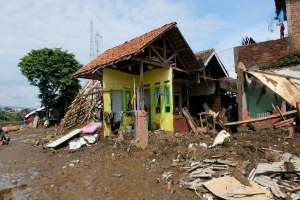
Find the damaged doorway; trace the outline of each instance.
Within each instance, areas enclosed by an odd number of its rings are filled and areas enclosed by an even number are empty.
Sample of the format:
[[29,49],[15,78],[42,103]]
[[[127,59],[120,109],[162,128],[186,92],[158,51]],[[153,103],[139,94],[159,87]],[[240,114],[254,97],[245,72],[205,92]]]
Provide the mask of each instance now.
[[121,116],[122,108],[122,91],[118,90],[111,90],[111,107],[112,105],[111,120],[110,118],[112,126],[111,127],[112,131],[116,130],[116,129],[120,128],[121,120],[122,114]]
[[145,85],[144,88],[145,88],[144,91],[144,97],[145,111],[147,112],[148,124],[148,130],[150,126],[151,128],[151,110],[150,106],[151,104],[151,99],[150,90],[149,86]]

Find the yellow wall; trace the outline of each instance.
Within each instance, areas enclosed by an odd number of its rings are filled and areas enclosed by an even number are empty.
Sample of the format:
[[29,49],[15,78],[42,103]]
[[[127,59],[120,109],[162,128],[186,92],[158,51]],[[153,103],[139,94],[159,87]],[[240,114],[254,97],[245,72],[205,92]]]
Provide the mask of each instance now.
[[[173,131],[173,98],[172,77],[172,70],[170,69],[163,68],[161,69],[154,69],[150,71],[145,72],[144,75],[144,84],[150,84],[151,107],[151,128],[154,128],[153,125],[157,124],[162,128],[167,131]],[[170,81],[170,112],[168,113],[165,112],[165,108],[164,104],[165,98],[164,96],[161,96],[161,112],[160,114],[155,112],[155,102],[154,104],[155,98],[155,94],[154,96],[155,88],[155,83],[160,82],[160,92],[164,92],[164,85],[165,85],[164,81]]]
[[[173,131],[173,103],[172,74],[172,70],[164,68],[162,69],[155,69],[148,71],[144,73],[144,84],[150,84],[151,108],[151,124],[159,124],[161,128],[167,131]],[[140,87],[140,76],[121,72],[116,70],[110,69],[103,69],[103,92],[104,108],[104,112],[111,112],[111,90],[122,90],[123,98],[123,103],[122,107],[124,112],[127,102],[125,102],[125,90],[131,90],[131,97],[133,94],[133,84],[134,78],[136,83],[136,87]],[[155,83],[160,82],[160,92],[164,92],[164,81],[169,81],[170,89],[170,113],[166,113],[164,104],[165,98],[163,95],[161,98],[161,113],[159,114],[155,113],[155,104],[153,103],[155,99],[154,93],[155,91]],[[128,117],[124,114],[122,120],[123,124],[123,128],[132,123],[133,123],[132,118]],[[107,137],[110,133],[110,126],[104,122],[104,133]]]

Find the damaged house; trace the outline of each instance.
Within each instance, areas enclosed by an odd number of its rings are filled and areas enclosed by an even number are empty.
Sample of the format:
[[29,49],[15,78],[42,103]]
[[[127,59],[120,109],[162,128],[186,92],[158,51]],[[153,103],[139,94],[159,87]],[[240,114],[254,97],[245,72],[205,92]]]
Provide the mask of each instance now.
[[[181,90],[186,92],[185,98],[182,100],[187,101],[187,106],[192,116],[197,116],[201,112],[205,112],[203,105],[206,103],[208,107],[215,112],[219,111],[222,107],[226,107],[230,101],[233,101],[233,99],[227,95],[225,95],[227,90],[222,89],[221,80],[228,80],[229,76],[227,71],[223,65],[216,52],[214,49],[210,49],[195,53],[195,55],[201,67],[197,76],[197,80],[190,82],[185,82],[186,87]],[[179,82],[181,81],[176,79],[175,84]]]
[[[280,39],[258,43],[254,43],[243,46],[235,47],[234,51],[235,57],[235,63],[237,74],[237,86],[238,94],[237,98],[239,103],[239,119],[244,120],[269,116],[275,112],[284,112],[297,108],[297,102],[300,102],[300,88],[299,84],[300,74],[300,31],[299,33],[300,25],[299,17],[300,13],[300,1],[296,0],[275,0],[276,14],[283,14],[283,20],[287,23],[288,33],[285,37]],[[269,121],[274,124],[277,119]]]
[[[178,28],[175,21],[142,35],[113,48],[107,50],[75,73],[76,77],[99,80],[103,82],[104,124],[104,134],[109,135],[116,127],[135,127],[145,129],[145,127],[155,129],[159,128],[166,131],[174,131],[174,110],[181,110],[184,106],[195,107],[196,103],[190,96],[214,94],[217,86],[215,82],[206,80],[204,81],[203,76],[213,77],[215,78],[228,76],[228,74],[214,51],[211,51],[205,59],[203,63],[198,60]],[[147,116],[143,123],[138,123],[144,127],[141,127],[137,124],[139,117],[134,115],[143,109]],[[201,86],[206,92],[201,93]],[[194,87],[198,84],[198,92]],[[199,112],[196,107],[194,113]]]

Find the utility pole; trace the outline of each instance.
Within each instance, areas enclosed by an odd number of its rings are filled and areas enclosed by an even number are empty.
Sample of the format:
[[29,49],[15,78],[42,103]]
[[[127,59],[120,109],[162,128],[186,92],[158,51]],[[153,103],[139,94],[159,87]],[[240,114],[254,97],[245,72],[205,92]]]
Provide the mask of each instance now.
[[94,59],[95,58],[94,45],[94,35],[93,24],[93,20],[90,20],[90,61]]
[[102,38],[101,33],[97,32],[96,33],[95,39],[96,37],[95,41],[96,39],[95,43],[96,41],[96,56],[100,56],[99,55],[101,52],[101,48]]

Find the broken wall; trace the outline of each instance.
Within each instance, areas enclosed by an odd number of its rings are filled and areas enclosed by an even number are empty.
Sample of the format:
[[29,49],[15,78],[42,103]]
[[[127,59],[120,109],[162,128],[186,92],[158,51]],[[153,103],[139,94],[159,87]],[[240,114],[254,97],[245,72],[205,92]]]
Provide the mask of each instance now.
[[234,54],[235,64],[236,68],[237,66],[241,61],[245,65],[246,69],[251,66],[256,65],[265,65],[277,60],[288,55],[289,55],[288,38],[284,38],[282,39],[269,41],[242,46],[236,47],[234,49]]
[[289,34],[290,52],[292,54],[300,54],[300,1],[298,0],[288,0],[287,7],[288,18],[289,28]]
[[271,114],[273,110],[272,103],[276,106],[277,104],[280,108],[282,103],[282,98],[274,93],[274,92],[267,87],[264,87],[259,81],[253,80],[252,81],[247,87],[245,92],[246,94],[246,98],[247,104],[248,114],[251,118],[255,118],[262,117],[268,115],[267,113]]

